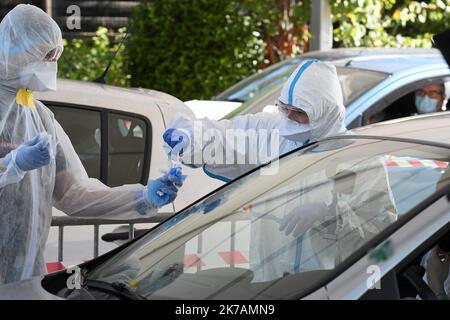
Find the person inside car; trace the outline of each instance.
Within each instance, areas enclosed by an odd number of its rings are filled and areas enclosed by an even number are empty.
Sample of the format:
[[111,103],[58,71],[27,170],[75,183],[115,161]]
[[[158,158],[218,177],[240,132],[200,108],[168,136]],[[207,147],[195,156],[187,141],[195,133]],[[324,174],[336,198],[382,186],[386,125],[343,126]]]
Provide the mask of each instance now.
[[415,91],[415,104],[418,114],[424,114],[429,113],[438,112],[442,111],[443,105],[446,97],[445,90],[445,85],[442,83],[438,84],[431,84]]

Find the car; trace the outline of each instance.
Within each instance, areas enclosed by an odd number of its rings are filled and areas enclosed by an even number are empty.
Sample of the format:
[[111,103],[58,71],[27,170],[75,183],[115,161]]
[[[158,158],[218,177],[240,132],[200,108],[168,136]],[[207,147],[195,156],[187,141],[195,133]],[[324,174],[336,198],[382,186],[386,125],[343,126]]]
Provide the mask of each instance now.
[[[389,121],[354,130],[351,134],[330,137],[301,147],[240,177],[202,198],[166,221],[103,256],[70,269],[0,287],[0,299],[167,299],[406,299],[410,298],[435,299],[435,295],[422,279],[420,260],[442,237],[450,233],[450,112],[434,114]],[[273,241],[282,234],[278,227],[288,208],[304,209],[306,197],[310,200],[331,199],[327,215],[312,212],[314,218],[300,235],[282,235],[283,241]],[[284,258],[287,251],[297,247],[298,243],[310,248],[302,253],[298,264]],[[257,223],[276,228],[271,234],[256,232]],[[278,170],[274,175],[261,174],[261,170],[276,162]],[[259,273],[262,267],[281,271],[267,278]],[[269,246],[275,248],[262,259],[257,250]],[[375,180],[388,181],[382,189],[382,184],[372,184]],[[360,194],[364,196],[364,201],[358,203]]]
[[[145,89],[123,88],[96,83],[63,79],[59,79],[57,92],[36,92],[35,97],[41,101],[50,109],[69,137],[89,176],[98,179],[110,187],[139,183],[146,185],[148,180],[160,177],[163,170],[167,170],[171,164],[168,160],[163,144],[162,136],[167,124],[175,114],[180,113],[194,120],[195,116],[182,101],[166,93]],[[92,226],[76,226],[76,219],[68,217],[64,220],[73,223],[73,227],[66,226],[64,254],[57,257],[58,252],[63,249],[57,240],[62,229],[51,228],[49,239],[47,243],[46,258],[50,270],[54,269],[54,265],[59,266],[57,262],[70,265],[92,258]],[[186,167],[182,170],[188,176],[183,189],[173,203],[158,210],[162,214],[173,214],[222,184],[213,182],[201,171]],[[115,247],[101,241],[99,251],[105,252]],[[62,212],[53,208],[53,216],[61,220]],[[102,232],[110,232],[114,226],[102,226]]]
[[345,123],[349,129],[373,123],[409,116],[417,112],[414,106],[414,91],[431,83],[446,83],[447,99],[450,94],[450,70],[440,52],[436,49],[387,49],[365,48],[353,48],[349,49],[335,49],[324,51],[313,51],[278,63],[245,79],[214,97],[211,103],[213,108],[215,102],[224,101],[237,102],[242,104],[223,118],[229,119],[236,116],[264,111],[274,111],[274,106],[280,93],[282,86],[289,76],[304,59],[315,59],[332,63],[336,66],[342,89],[345,107],[347,111]]
[[217,120],[221,119],[242,105],[243,104],[239,102],[229,101],[221,101],[199,100],[190,100],[184,102],[188,106],[198,119],[206,117],[210,119]]

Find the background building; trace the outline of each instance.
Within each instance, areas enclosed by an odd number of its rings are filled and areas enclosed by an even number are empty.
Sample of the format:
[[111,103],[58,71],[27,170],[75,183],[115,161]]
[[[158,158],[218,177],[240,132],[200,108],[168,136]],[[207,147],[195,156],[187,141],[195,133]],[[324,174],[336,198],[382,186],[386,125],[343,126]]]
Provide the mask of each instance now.
[[[101,0],[99,1],[85,0],[3,0],[0,3],[0,18],[3,19],[7,12],[13,8],[18,4],[23,3],[27,3],[35,5],[41,8],[53,17],[60,27],[63,32],[63,37],[67,39],[78,38],[89,38],[94,35],[99,26],[103,26],[109,29],[108,35],[113,36],[115,31],[121,27],[127,26],[129,17],[130,17],[133,9],[140,1],[122,0]],[[70,30],[67,24],[67,19],[74,19],[74,10],[67,12],[73,6],[78,6],[80,14],[80,22],[81,28]]]

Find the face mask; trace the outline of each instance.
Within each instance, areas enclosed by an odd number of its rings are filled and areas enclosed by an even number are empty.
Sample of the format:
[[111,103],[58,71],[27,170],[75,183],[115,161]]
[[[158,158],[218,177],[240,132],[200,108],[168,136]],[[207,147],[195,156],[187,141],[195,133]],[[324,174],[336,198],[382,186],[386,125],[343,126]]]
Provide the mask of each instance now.
[[20,74],[20,84],[22,88],[30,90],[39,92],[46,91],[56,91],[57,87],[57,62],[49,62],[39,61],[28,64],[24,67]]
[[436,109],[438,101],[434,99],[432,99],[427,96],[417,96],[415,101],[416,107],[418,111],[419,114],[424,114],[429,113],[436,112]]
[[294,141],[298,142],[302,142],[302,143],[306,141],[310,138],[311,128],[310,124],[302,124],[291,120],[286,118],[281,121],[279,128],[279,134],[285,138]]

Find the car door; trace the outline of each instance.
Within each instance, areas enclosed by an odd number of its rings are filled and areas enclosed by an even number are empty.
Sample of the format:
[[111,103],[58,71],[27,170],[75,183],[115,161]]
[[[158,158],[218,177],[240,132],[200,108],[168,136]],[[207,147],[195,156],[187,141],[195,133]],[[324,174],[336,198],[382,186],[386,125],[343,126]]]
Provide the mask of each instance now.
[[[44,104],[54,113],[55,118],[61,125],[68,136],[84,167],[89,177],[98,179],[105,184],[112,187],[127,184],[141,183],[147,185],[151,161],[152,139],[152,124],[147,117],[111,109],[90,106],[48,101],[43,100]],[[75,264],[92,258],[92,226],[65,226],[64,247],[62,241],[61,229],[51,228],[49,234],[45,254],[47,262],[62,260],[65,265]],[[94,256],[101,254],[115,248],[116,244],[96,241],[98,247],[94,246]],[[112,232],[117,225],[104,225],[100,228],[102,233]],[[53,217],[65,217],[64,213],[53,207],[52,213]],[[168,206],[164,212],[173,212],[173,206]]]
[[65,105],[52,102],[45,102],[55,115],[55,119],[59,122],[69,137],[90,178],[97,178],[105,184],[112,187],[126,184],[147,183],[150,165],[151,149],[151,137],[152,129],[150,121],[144,117],[120,111],[85,106],[71,105]]
[[[392,271],[406,258],[450,222],[450,204],[446,194],[442,194],[438,199],[422,210],[420,205],[417,209],[417,214],[392,234],[388,234],[390,230],[386,230],[385,239],[379,238],[380,245],[373,250],[364,255],[361,259],[354,261],[343,270],[325,286],[330,299],[358,299],[364,296],[378,297],[380,299],[394,298],[398,295],[391,291],[396,289],[392,287]],[[390,246],[392,254],[388,254],[384,260],[376,257],[377,253],[381,253]],[[386,283],[387,289],[383,290],[383,283]]]
[[[347,110],[346,124],[349,129],[355,128],[360,126],[385,120],[389,120],[379,115],[391,105],[396,102],[400,105],[404,105],[403,110],[398,110],[399,114],[391,118],[397,118],[412,115],[415,111],[414,105],[411,100],[407,100],[408,94],[412,93],[416,90],[432,83],[440,83],[449,81],[450,73],[448,68],[439,68],[435,69],[418,71],[412,74],[396,74],[381,83],[355,101]],[[404,97],[403,101],[399,100]]]

